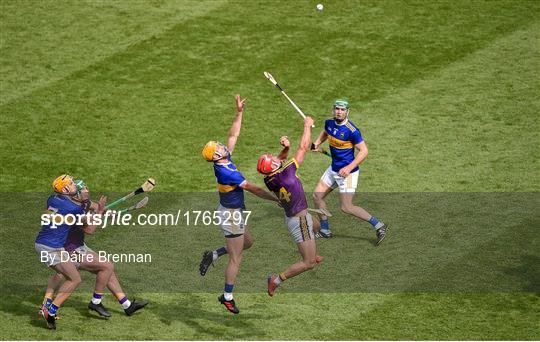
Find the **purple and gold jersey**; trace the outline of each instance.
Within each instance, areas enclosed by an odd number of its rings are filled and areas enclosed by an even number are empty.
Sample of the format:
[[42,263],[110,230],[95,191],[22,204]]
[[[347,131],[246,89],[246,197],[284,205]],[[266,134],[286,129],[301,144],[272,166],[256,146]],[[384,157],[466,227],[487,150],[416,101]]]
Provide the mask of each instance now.
[[302,184],[296,173],[298,166],[297,162],[294,158],[285,163],[277,170],[266,176],[265,175],[264,181],[268,189],[274,193],[275,193],[279,200],[281,205],[284,209],[287,217],[292,217],[308,207],[306,198]]
[[75,226],[69,230],[67,238],[64,247],[67,251],[71,253],[72,252],[79,247],[84,245],[84,240],[85,234],[82,228],[83,227]]
[[[332,157],[332,170],[338,173],[340,169],[350,164],[355,159],[355,145],[363,141],[363,139],[360,131],[353,123],[346,119],[343,123],[339,124],[333,119],[325,120],[325,130],[328,136],[327,138],[329,143]],[[357,171],[360,168],[356,167],[351,172]]]
[[[73,226],[69,231],[66,241],[64,246],[65,250],[71,253],[72,252],[79,247],[84,245],[85,234],[82,226]],[[81,204],[85,212],[89,212],[90,202]]]
[[233,163],[229,155],[227,163],[214,163],[214,169],[217,182],[218,191],[221,205],[226,208],[240,208],[245,209],[244,198],[244,192],[240,185],[242,185],[246,180]]
[[[65,223],[52,228],[53,224],[43,225],[35,241],[36,243],[55,248],[60,248],[64,247],[68,234],[72,226]],[[66,196],[56,194],[49,197],[47,201],[47,210],[52,214],[57,214],[65,216],[69,214],[76,215],[83,215],[85,212],[82,206],[73,202]]]

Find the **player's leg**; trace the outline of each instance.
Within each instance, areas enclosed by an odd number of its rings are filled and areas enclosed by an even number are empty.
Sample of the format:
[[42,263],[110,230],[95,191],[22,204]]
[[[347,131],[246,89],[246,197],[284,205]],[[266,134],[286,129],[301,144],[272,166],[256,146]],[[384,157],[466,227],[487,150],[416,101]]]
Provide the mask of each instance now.
[[[243,227],[245,223],[243,219],[244,215],[234,215],[233,212],[227,209],[220,206],[217,212],[219,213],[221,222],[222,222],[221,227],[224,232],[232,232],[231,229],[233,229],[235,233],[240,233],[244,232],[243,228],[238,229],[238,227]],[[207,272],[209,267],[217,260],[222,256],[228,253],[226,245],[212,251],[208,250],[203,253],[201,261],[199,267],[200,275],[204,277]],[[246,229],[244,236],[244,250],[250,248],[253,244],[253,240],[250,233]],[[240,225],[233,226],[233,222],[234,217],[242,217]],[[234,211],[239,212],[239,209]]]
[[[130,301],[124,292],[116,275],[114,268],[114,264],[109,262],[100,262],[98,254],[86,247],[86,255],[85,260],[81,262],[80,269],[93,273],[97,275],[101,271],[106,268],[110,269],[112,273],[107,284],[107,287],[116,298],[126,314],[129,316],[140,309],[144,308],[148,303],[148,301]],[[93,310],[105,317],[110,317],[110,312],[102,305],[102,297],[98,294],[94,293],[93,297],[89,305],[89,309]],[[93,257],[87,257],[90,253]]]
[[100,260],[99,255],[95,252],[85,246],[77,248],[75,253],[79,254],[80,265],[79,268],[86,271],[96,274],[96,279],[93,296],[88,305],[88,309],[95,311],[100,315],[104,317],[110,317],[111,313],[102,305],[102,300],[105,288],[110,280],[111,277],[114,272],[114,265],[110,262]]
[[376,231],[377,238],[376,245],[380,244],[386,236],[387,226],[385,223],[379,220],[361,207],[353,204],[353,200],[357,186],[358,177],[359,171],[352,173],[346,178],[342,179],[338,182],[339,190],[339,195],[341,211],[347,214],[352,215],[371,224]]
[[243,250],[246,250],[252,247],[253,243],[253,239],[252,236],[247,228],[245,228],[244,233],[244,237]]
[[[313,199],[316,209],[323,209],[327,210],[327,205],[325,199],[328,194],[333,190],[336,185],[335,179],[330,166],[325,172],[317,184],[314,191],[313,195]],[[329,225],[328,217],[324,215],[319,215],[320,221],[320,227],[319,234],[324,237],[329,238],[332,236]]]
[[53,301],[53,299],[55,291],[57,291],[61,284],[64,279],[63,275],[58,273],[57,273],[49,277],[46,288],[44,297],[41,308],[40,307],[40,312],[43,313],[43,308],[49,308]]
[[48,327],[51,329],[55,329],[56,325],[55,321],[57,312],[60,307],[69,297],[81,282],[81,277],[75,265],[70,261],[62,262],[51,266],[56,272],[62,274],[65,280],[60,286],[56,297],[48,308],[43,309],[43,314],[47,322]]
[[317,255],[316,250],[316,246],[313,229],[313,223],[314,221],[310,214],[305,215],[307,216],[291,218],[287,218],[287,225],[292,236],[297,245],[298,250],[302,257],[302,260],[289,266],[289,267],[278,275],[272,275],[268,277],[268,294],[272,297],[276,288],[284,281],[311,269],[317,264],[323,261],[322,257]]
[[225,280],[224,293],[219,297],[219,301],[226,306],[227,309],[231,312],[237,314],[239,311],[235,304],[233,297],[233,290],[237,275],[242,261],[244,245],[244,234],[238,235],[232,235],[226,236],[226,243],[229,259],[227,267],[225,271]]
[[116,298],[126,314],[130,316],[139,310],[143,308],[148,304],[148,300],[137,301],[133,301],[129,300],[128,296],[124,293],[119,281],[114,270],[111,276],[107,285],[108,288],[111,292]]
[[200,275],[205,277],[206,272],[207,272],[210,265],[211,265],[222,256],[226,254],[227,254],[227,250],[226,246],[222,246],[218,248],[212,251],[213,250],[208,250],[204,251],[199,266]]

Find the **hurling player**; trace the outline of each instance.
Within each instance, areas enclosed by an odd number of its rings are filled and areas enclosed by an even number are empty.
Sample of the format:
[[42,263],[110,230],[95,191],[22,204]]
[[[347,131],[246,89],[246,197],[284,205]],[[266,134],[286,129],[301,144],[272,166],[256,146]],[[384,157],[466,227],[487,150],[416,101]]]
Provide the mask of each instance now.
[[[202,150],[202,155],[205,160],[213,163],[214,172],[216,177],[219,196],[219,206],[217,212],[221,221],[220,227],[224,234],[227,245],[212,251],[205,251],[199,267],[201,276],[205,275],[209,266],[222,255],[228,254],[229,260],[225,273],[225,281],[224,292],[218,299],[229,311],[235,314],[240,313],[233,298],[233,289],[242,259],[242,251],[252,246],[253,240],[245,224],[243,212],[246,208],[244,202],[244,189],[261,198],[278,202],[277,198],[272,194],[246,180],[233,162],[231,156],[240,133],[245,99],[241,100],[240,95],[236,95],[237,114],[228,135],[227,145],[214,141],[209,141]],[[236,220],[232,218],[241,218],[241,220]]]
[[[349,111],[349,104],[347,100],[337,99],[333,107],[333,119],[326,120],[324,129],[312,146],[315,151],[324,141],[328,139],[332,158],[332,162],[317,184],[313,194],[314,202],[317,208],[326,208],[325,198],[334,188],[339,187],[339,197],[342,211],[370,223],[376,232],[377,239],[376,244],[380,244],[386,236],[388,226],[359,206],[355,206],[352,202],[357,185],[359,174],[359,165],[364,161],[368,154],[368,149],[359,129],[348,119]],[[322,216],[320,234],[326,238],[332,237],[327,217]],[[355,157],[355,150],[359,151]]]

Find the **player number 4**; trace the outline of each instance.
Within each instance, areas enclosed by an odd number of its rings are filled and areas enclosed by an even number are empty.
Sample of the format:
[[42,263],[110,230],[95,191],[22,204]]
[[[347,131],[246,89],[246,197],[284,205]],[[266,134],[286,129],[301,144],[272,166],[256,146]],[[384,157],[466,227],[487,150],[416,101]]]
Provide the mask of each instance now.
[[280,201],[283,201],[290,202],[291,193],[287,191],[284,187],[281,187],[279,191],[279,197]]

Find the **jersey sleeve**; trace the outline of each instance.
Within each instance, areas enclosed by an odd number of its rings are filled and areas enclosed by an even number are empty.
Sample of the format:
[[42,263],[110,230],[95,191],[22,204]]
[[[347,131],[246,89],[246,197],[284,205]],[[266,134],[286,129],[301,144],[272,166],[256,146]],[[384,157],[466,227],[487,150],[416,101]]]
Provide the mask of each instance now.
[[363,140],[363,138],[360,131],[359,130],[355,130],[355,131],[351,133],[351,137],[350,139],[353,144],[354,145],[355,145],[362,142]]
[[47,202],[48,210],[55,212],[62,215],[66,215],[71,214],[76,215],[85,213],[83,207],[74,204],[70,205],[65,201],[69,200],[62,200],[55,196],[56,197],[50,197]]
[[227,180],[229,184],[234,185],[240,186],[241,184],[245,182],[245,178],[244,177],[240,172],[236,171],[237,172],[231,172]]

